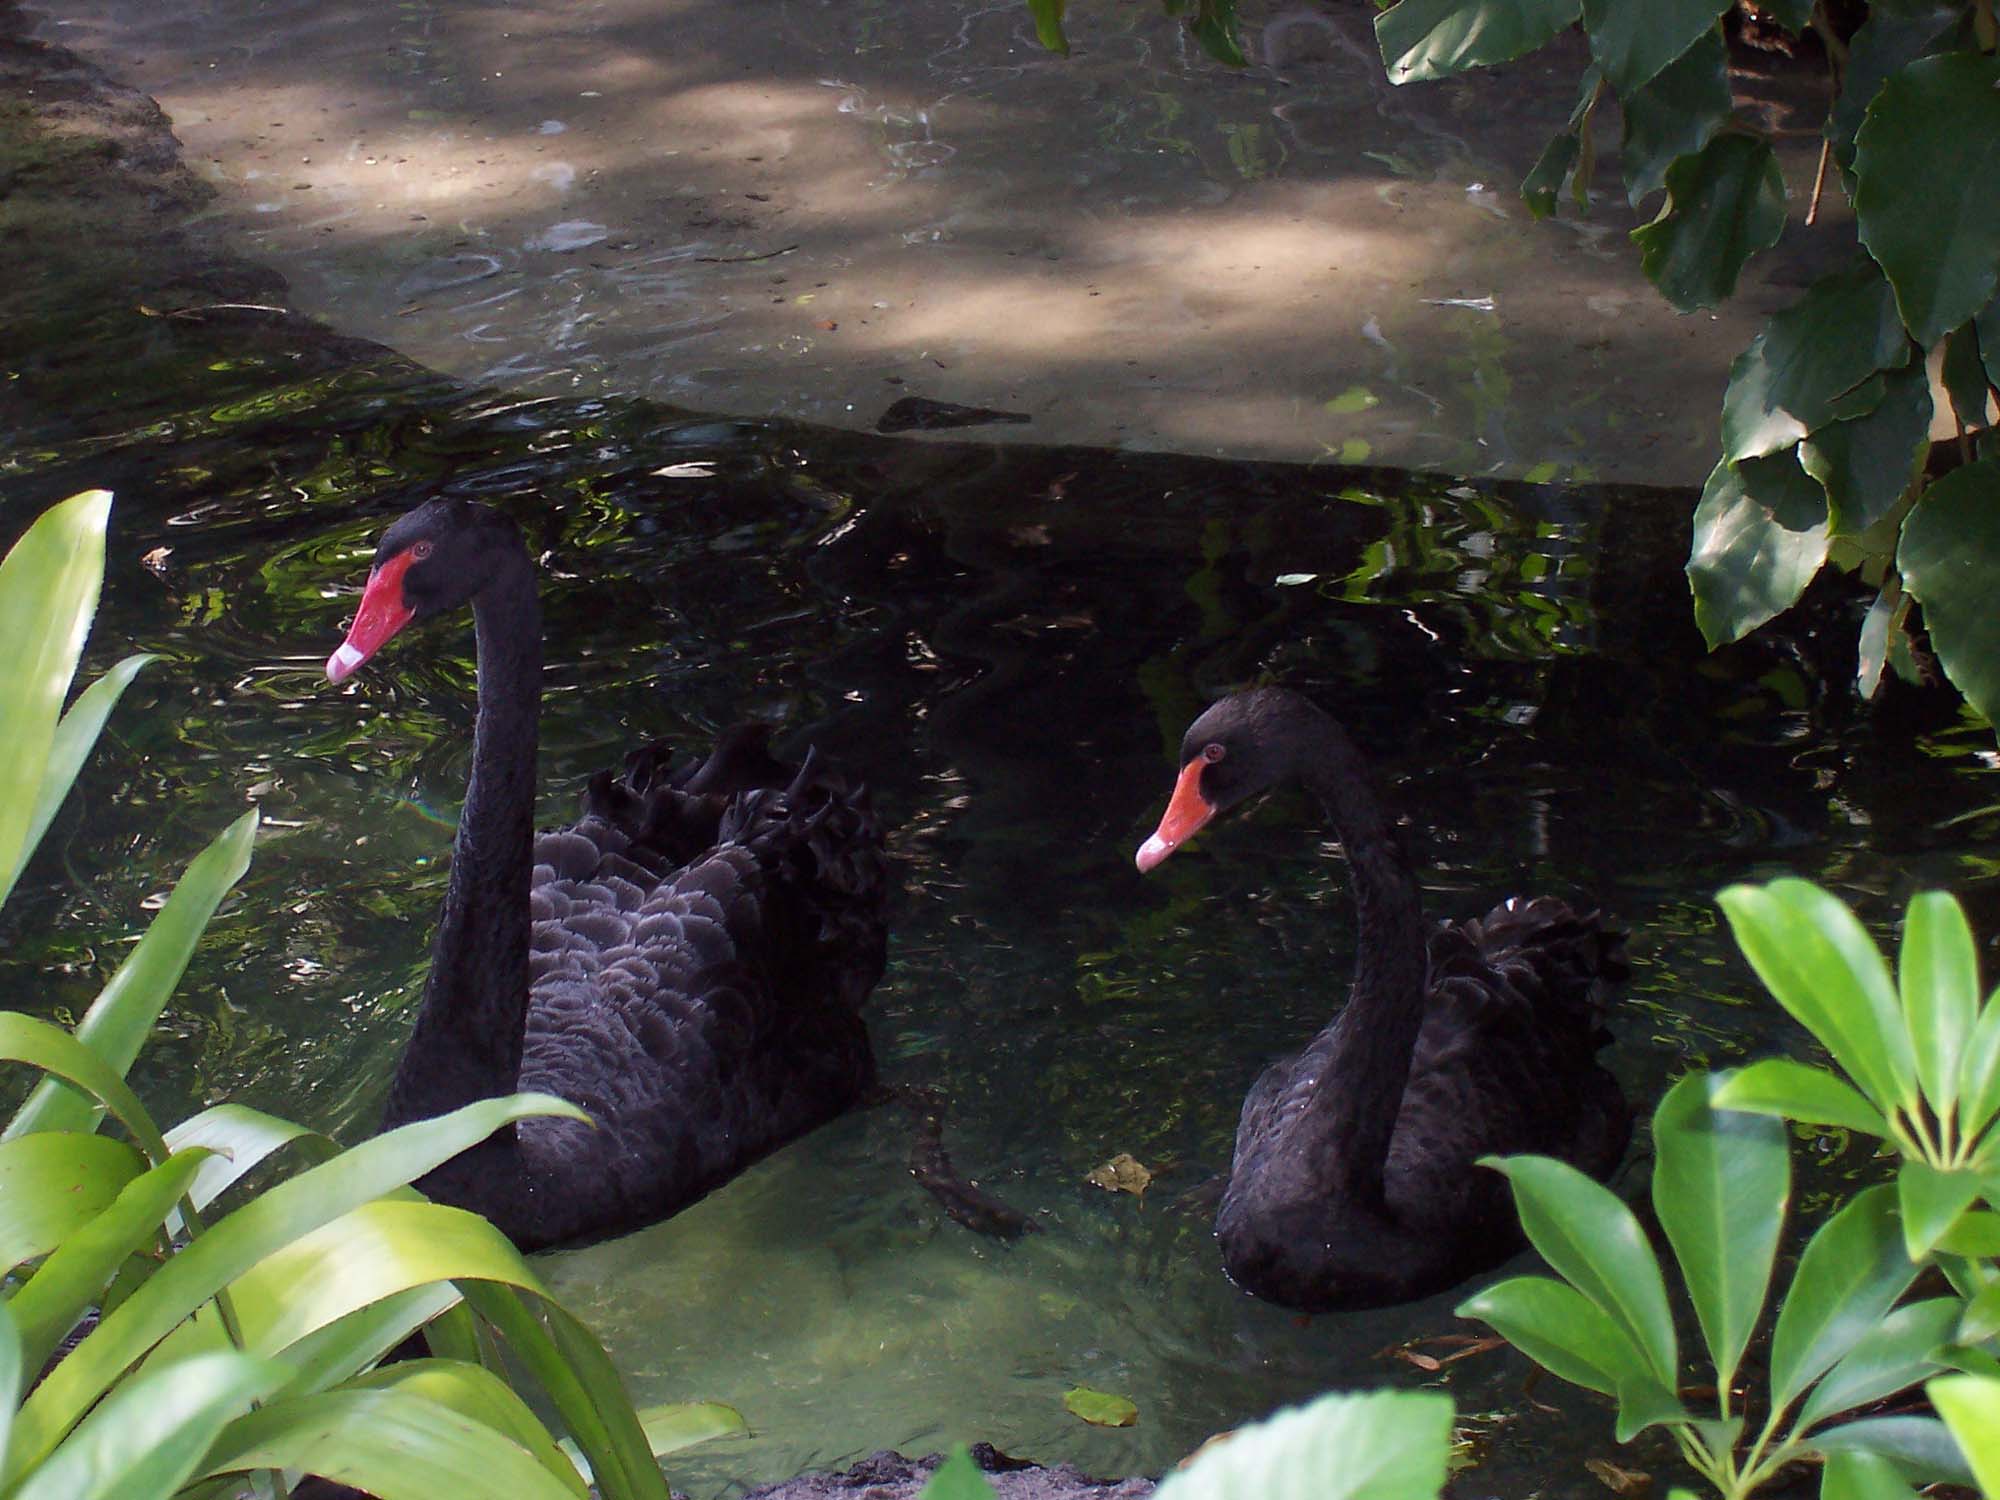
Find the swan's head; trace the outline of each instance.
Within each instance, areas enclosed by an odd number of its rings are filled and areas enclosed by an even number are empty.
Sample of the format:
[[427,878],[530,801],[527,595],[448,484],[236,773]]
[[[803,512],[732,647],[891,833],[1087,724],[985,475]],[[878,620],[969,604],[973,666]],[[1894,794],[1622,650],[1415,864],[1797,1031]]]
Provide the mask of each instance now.
[[1297,772],[1301,756],[1323,731],[1326,717],[1306,699],[1284,688],[1260,688],[1237,693],[1216,702],[1190,725],[1181,744],[1179,777],[1156,831],[1137,850],[1136,865],[1142,874],[1156,867],[1214,816],[1268,790]]
[[343,643],[326,662],[327,677],[336,684],[344,681],[399,632],[413,622],[464,607],[511,562],[518,564],[525,556],[518,527],[498,511],[460,499],[430,500],[397,520],[382,535],[356,614]]

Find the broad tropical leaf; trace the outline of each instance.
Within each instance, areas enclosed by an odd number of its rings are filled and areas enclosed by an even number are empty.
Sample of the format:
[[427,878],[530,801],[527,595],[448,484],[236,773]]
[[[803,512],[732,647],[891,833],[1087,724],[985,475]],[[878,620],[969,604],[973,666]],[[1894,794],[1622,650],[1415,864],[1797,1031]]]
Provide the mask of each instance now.
[[1656,1160],[1651,1199],[1680,1266],[1721,1385],[1731,1384],[1749,1336],[1762,1311],[1791,1187],[1785,1124],[1767,1116],[1715,1108],[1711,1096],[1722,1078],[1694,1073],[1673,1086],[1657,1108],[1652,1122]]
[[1439,79],[1472,68],[1503,62],[1537,49],[1579,18],[1580,0],[1404,0],[1375,18],[1377,40],[1392,84]]
[[1155,1500],[1435,1500],[1444,1481],[1452,1418],[1451,1399],[1439,1393],[1388,1391],[1365,1394],[1330,1394],[1237,1431],[1228,1442],[1209,1447],[1158,1486]]
[[1791,1405],[1809,1385],[1844,1357],[1879,1325],[1922,1268],[1907,1256],[1894,1207],[1894,1188],[1880,1184],[1856,1195],[1820,1227],[1803,1251],[1772,1333],[1770,1378],[1773,1403],[1780,1407]]
[[1719,134],[1697,153],[1676,159],[1666,172],[1667,201],[1656,219],[1630,233],[1642,252],[1642,270],[1672,305],[1684,313],[1712,306],[1732,296],[1743,265],[1754,255],[1776,243],[1785,223],[1785,187],[1773,150],[1765,141],[1741,134]]
[[1986,460],[1955,469],[1924,491],[1904,524],[1897,559],[1908,592],[1922,604],[1924,622],[1944,672],[1972,705],[1992,723],[2000,723],[2000,615],[1989,606],[2000,593],[2000,461]]

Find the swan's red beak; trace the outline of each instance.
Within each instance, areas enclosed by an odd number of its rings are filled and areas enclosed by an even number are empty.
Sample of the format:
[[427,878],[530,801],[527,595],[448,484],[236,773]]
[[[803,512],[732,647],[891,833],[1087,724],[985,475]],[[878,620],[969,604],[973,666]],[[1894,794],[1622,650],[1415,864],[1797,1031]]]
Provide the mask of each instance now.
[[413,552],[403,551],[371,570],[357,613],[341,646],[331,655],[326,664],[326,676],[335,684],[342,683],[412,619],[415,612],[404,602],[403,577],[414,560]]
[[1156,830],[1136,852],[1136,865],[1141,873],[1149,872],[1203,826],[1214,815],[1215,807],[1201,794],[1200,783],[1204,761],[1197,756],[1183,767],[1166,810]]

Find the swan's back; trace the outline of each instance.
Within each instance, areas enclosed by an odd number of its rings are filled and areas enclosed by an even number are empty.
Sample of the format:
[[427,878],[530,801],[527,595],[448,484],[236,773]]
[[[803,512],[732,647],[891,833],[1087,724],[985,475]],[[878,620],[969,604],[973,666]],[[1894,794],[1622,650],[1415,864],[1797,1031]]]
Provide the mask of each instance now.
[[1412,1225],[1495,1223],[1508,1246],[1519,1240],[1505,1179],[1473,1164],[1482,1155],[1531,1153],[1555,1156],[1600,1179],[1616,1168],[1630,1136],[1631,1116],[1621,1091],[1595,1056],[1611,1039],[1604,1023],[1613,987],[1626,977],[1622,933],[1552,897],[1508,901],[1479,919],[1439,924],[1432,937],[1426,1011],[1385,1165],[1384,1191],[1399,1218]]
[[536,836],[532,885],[531,991],[519,1085],[560,1095],[587,1110],[596,1126],[540,1118],[517,1127],[526,1192],[499,1217],[516,1241],[528,1247],[614,1232],[672,1214],[761,1156],[850,1107],[874,1082],[874,1063],[859,1010],[885,964],[887,879],[880,830],[865,791],[813,757],[797,772],[764,754],[761,735],[729,735],[704,765],[674,769],[663,746],[635,753],[619,778],[603,772],[592,784],[577,824]]

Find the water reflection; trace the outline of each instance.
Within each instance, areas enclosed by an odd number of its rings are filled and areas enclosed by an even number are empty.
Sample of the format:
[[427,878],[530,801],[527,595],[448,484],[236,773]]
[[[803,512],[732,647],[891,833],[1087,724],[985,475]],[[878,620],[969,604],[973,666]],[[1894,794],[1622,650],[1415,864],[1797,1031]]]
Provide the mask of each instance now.
[[[1609,1061],[1644,1108],[1679,1070],[1796,1042],[1721,939],[1709,895],[1723,881],[1794,869],[1833,883],[1880,925],[1919,884],[1950,884],[1991,905],[1992,741],[1934,698],[1899,690],[1866,713],[1845,696],[1837,605],[1721,657],[1700,654],[1677,565],[1688,497],[1660,492],[1470,484],[1376,472],[892,441],[686,416],[643,404],[469,394],[392,367],[281,381],[251,358],[199,377],[200,400],[49,424],[11,459],[6,529],[86,481],[121,490],[93,666],[140,648],[166,658],[138,681],[5,918],[0,977],[41,1012],[68,1017],[95,991],[171,874],[249,798],[266,814],[254,867],[214,927],[136,1082],[167,1116],[227,1095],[354,1137],[372,1122],[422,976],[474,715],[469,632],[454,624],[408,638],[342,691],[319,678],[383,522],[429,491],[474,495],[516,513],[542,558],[547,631],[543,810],[561,818],[587,774],[642,736],[701,736],[753,712],[866,768],[891,824],[905,891],[872,1024],[888,1076],[946,1090],[954,1155],[1049,1231],[1000,1248],[949,1224],[907,1179],[902,1115],[863,1111],[786,1151],[666,1226],[547,1261],[548,1276],[604,1334],[645,1400],[705,1397],[739,1404],[758,1435],[675,1464],[676,1483],[699,1496],[889,1444],[925,1450],[961,1434],[1106,1471],[1158,1469],[1212,1431],[1334,1383],[1444,1382],[1481,1421],[1484,1480],[1502,1494],[1607,1450],[1606,1426],[1583,1396],[1543,1388],[1554,1417],[1519,1399],[1520,1362],[1490,1353],[1430,1371],[1381,1351],[1452,1327],[1451,1300],[1310,1322],[1248,1301],[1220,1278],[1203,1189],[1224,1163],[1241,1093],[1266,1060],[1322,1024],[1351,947],[1340,864],[1297,830],[1297,802],[1238,819],[1141,884],[1128,856],[1159,806],[1180,728],[1208,696],[1264,674],[1309,690],[1351,723],[1405,812],[1433,907],[1460,914],[1523,887],[1600,900],[1633,929],[1636,966]],[[1090,1430],[1062,1412],[1060,1391],[1079,1382],[1133,1396],[1139,1427]],[[1159,1173],[1144,1199],[1093,1189],[1084,1174],[1124,1150]],[[1828,1172],[1860,1169],[1832,1140]]]

